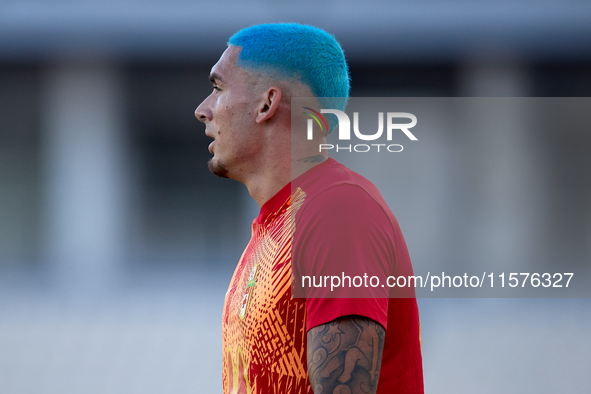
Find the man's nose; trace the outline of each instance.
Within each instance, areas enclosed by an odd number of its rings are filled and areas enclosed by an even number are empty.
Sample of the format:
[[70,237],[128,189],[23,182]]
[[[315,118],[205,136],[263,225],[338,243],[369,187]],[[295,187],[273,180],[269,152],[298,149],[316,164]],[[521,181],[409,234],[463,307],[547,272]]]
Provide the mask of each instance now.
[[204,123],[211,120],[211,115],[212,113],[207,104],[208,99],[207,98],[196,108],[195,113],[195,117],[200,121]]

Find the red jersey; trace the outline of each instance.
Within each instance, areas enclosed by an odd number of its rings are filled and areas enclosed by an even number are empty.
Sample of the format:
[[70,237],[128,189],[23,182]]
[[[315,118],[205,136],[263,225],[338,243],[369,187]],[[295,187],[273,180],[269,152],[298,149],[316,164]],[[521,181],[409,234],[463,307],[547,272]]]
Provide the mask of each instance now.
[[292,298],[291,280],[299,281],[302,275],[334,272],[355,278],[358,274],[379,277],[383,282],[388,275],[413,275],[405,243],[395,218],[372,183],[331,158],[310,170],[285,187],[266,203],[253,223],[251,240],[237,266],[226,297],[223,316],[223,364],[224,393],[312,393],[307,373],[306,331],[345,315],[360,315],[374,320],[387,329],[377,393],[423,393],[423,384],[418,311],[415,298],[388,298],[392,293],[387,286],[366,287],[353,298],[334,298],[335,294],[328,294],[326,288],[311,287],[302,289],[306,298]]

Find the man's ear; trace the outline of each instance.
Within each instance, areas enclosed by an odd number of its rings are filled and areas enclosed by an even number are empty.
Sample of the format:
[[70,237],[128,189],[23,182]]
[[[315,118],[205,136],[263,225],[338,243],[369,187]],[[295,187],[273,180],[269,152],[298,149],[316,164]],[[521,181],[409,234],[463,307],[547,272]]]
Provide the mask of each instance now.
[[262,123],[272,118],[275,114],[279,106],[282,97],[282,93],[281,89],[275,86],[272,86],[264,93],[258,111],[256,119],[256,123]]

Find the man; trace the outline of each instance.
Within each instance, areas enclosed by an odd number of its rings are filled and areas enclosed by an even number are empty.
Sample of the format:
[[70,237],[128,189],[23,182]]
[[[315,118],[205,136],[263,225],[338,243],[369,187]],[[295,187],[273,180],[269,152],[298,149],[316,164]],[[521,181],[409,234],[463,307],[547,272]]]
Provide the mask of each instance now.
[[206,125],[206,135],[214,139],[208,149],[214,155],[208,164],[214,174],[244,183],[253,199],[262,207],[252,226],[252,237],[238,264],[227,292],[223,314],[223,393],[423,393],[423,386],[418,311],[415,298],[391,298],[388,287],[372,288],[347,299],[347,290],[341,291],[338,298],[329,298],[323,289],[300,287],[304,297],[292,298],[291,278],[298,282],[302,276],[343,270],[351,276],[363,273],[382,277],[412,274],[408,252],[396,220],[374,186],[364,178],[317,151],[319,144],[326,142],[326,133],[315,133],[311,141],[299,135],[299,127],[292,131],[291,97],[309,97],[313,107],[343,110],[349,91],[349,75],[343,52],[333,36],[317,28],[295,24],[270,24],[245,28],[230,38],[229,45],[211,71],[212,92],[195,111],[196,117]]

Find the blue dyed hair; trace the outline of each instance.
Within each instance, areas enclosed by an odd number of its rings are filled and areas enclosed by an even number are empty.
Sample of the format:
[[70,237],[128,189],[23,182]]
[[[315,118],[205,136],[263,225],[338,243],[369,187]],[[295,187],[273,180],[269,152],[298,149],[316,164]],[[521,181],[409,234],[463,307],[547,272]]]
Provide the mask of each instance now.
[[262,72],[278,80],[293,79],[301,82],[309,86],[312,92],[319,100],[322,108],[338,109],[344,111],[349,93],[350,81],[347,63],[342,48],[333,36],[325,31],[315,27],[292,23],[256,25],[240,30],[230,38],[227,44],[242,47],[237,64],[244,68]]

